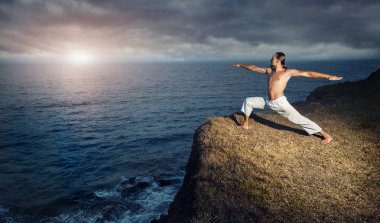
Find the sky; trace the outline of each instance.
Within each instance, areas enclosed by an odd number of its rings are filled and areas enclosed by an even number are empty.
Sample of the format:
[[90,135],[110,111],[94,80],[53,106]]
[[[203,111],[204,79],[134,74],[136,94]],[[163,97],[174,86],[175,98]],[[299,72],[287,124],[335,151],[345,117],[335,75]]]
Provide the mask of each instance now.
[[380,1],[361,0],[320,0],[316,1],[300,0],[211,0],[111,0],[48,0],[0,0],[0,60],[30,61],[75,59],[74,54],[86,55],[101,61],[132,61],[136,60],[171,61],[212,60],[258,60],[270,58],[274,52],[281,51],[287,53],[287,58],[300,59],[319,59],[323,60],[338,59],[380,58]]

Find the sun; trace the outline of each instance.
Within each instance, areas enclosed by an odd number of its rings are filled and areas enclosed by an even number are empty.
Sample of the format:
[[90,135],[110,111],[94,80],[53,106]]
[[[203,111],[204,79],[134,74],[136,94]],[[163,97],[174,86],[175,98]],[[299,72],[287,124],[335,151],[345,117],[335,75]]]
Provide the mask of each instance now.
[[69,62],[73,64],[88,64],[94,62],[95,58],[94,55],[91,54],[87,52],[81,51],[74,51],[67,54],[66,57],[68,61]]

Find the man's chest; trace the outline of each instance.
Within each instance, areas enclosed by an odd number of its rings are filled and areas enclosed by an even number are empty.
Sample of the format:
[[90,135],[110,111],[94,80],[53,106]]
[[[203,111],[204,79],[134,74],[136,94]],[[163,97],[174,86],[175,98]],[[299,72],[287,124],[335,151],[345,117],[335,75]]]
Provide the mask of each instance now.
[[285,74],[287,73],[281,72],[275,72],[269,75],[268,76],[269,81],[272,82],[283,81],[287,81],[289,79],[287,75]]

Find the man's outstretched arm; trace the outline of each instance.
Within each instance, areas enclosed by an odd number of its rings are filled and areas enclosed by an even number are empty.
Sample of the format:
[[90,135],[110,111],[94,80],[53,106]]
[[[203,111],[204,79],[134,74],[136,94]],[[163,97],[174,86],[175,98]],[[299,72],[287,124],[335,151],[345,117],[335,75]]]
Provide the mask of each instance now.
[[238,68],[240,67],[253,71],[260,73],[267,74],[269,74],[270,70],[270,68],[264,68],[258,67],[254,65],[238,64],[233,64],[233,66]]
[[315,78],[324,78],[330,80],[342,80],[343,78],[344,77],[335,76],[327,74],[310,71],[302,71],[294,69],[288,70],[292,76],[301,76]]

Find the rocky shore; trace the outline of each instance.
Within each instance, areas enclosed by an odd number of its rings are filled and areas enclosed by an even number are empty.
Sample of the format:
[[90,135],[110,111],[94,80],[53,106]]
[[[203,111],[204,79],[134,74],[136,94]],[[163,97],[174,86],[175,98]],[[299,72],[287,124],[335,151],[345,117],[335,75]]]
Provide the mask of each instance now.
[[293,124],[276,114],[251,114],[250,129],[246,130],[236,128],[237,123],[242,123],[243,116],[240,112],[229,116],[211,118],[196,130],[183,184],[170,206],[168,214],[153,222],[279,222],[380,222],[380,69],[371,74],[367,79],[355,82],[345,82],[321,87],[314,90],[308,97],[307,102],[294,104],[301,113],[317,123],[335,138],[329,145],[320,145],[320,136],[309,136],[298,126]]

